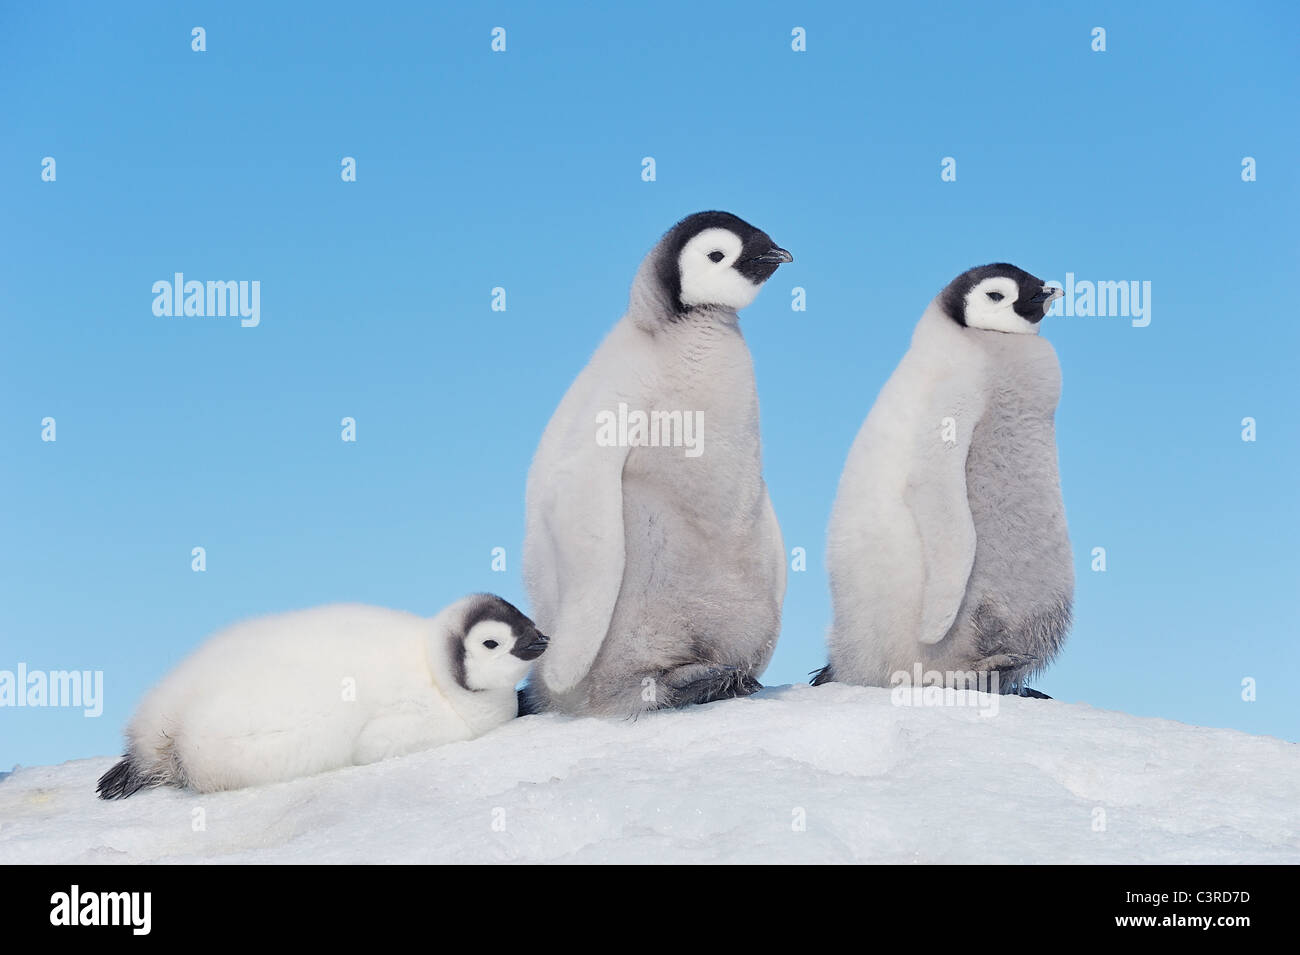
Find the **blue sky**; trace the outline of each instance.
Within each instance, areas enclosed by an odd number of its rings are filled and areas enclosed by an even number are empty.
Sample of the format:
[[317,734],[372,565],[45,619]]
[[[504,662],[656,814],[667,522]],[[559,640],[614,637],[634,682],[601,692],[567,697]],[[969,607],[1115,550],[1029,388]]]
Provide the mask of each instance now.
[[[783,635],[765,683],[794,682],[822,663],[830,606],[822,559],[825,526],[847,449],[930,297],[965,267],[1005,259],[1045,278],[1151,282],[1151,324],[1138,329],[1125,317],[1048,318],[1065,377],[1058,426],[1063,488],[1078,571],[1075,627],[1062,657],[1037,685],[1062,700],[1297,739],[1297,592],[1296,225],[1297,10],[1292,4],[816,4],[721,3],[574,11],[561,4],[315,6],[308,12],[255,4],[6,5],[0,13],[0,403],[0,669],[103,669],[104,715],[57,709],[0,709],[0,768],[112,753],[138,696],[213,629],[253,614],[348,599],[431,613],[467,591],[488,589],[525,604],[520,578],[524,479],[537,439],[567,385],[620,314],[638,261],[668,226],[692,210],[727,208],[762,228],[795,254],[743,316],[762,404],[766,475],[788,546],[808,549],[808,571],[790,575]],[[180,271],[190,278],[260,281],[262,322],[154,316],[151,285]],[[507,572],[491,572],[491,548],[506,547]],[[807,289],[807,312],[790,310],[792,286]],[[357,182],[340,180],[342,157],[357,158]],[[342,417],[357,419],[357,442],[340,441]],[[192,547],[206,547],[207,572],[191,572]],[[205,27],[207,52],[191,51],[191,27]],[[507,289],[507,311],[490,310],[492,287]],[[505,53],[489,50],[494,26],[507,29]],[[1107,571],[1088,569],[1096,546],[1107,548]],[[956,159],[957,181],[940,181],[942,158]],[[57,419],[57,442],[40,440],[44,417]],[[656,158],[657,181],[641,181],[643,156]],[[807,51],[791,51],[793,27],[806,28]],[[1245,416],[1257,419],[1257,441],[1240,440]],[[1257,160],[1257,182],[1241,181],[1245,156]],[[1090,49],[1095,26],[1106,28],[1106,52]],[[56,181],[41,181],[45,156],[56,159]],[[1257,681],[1256,701],[1240,698],[1246,677]]]

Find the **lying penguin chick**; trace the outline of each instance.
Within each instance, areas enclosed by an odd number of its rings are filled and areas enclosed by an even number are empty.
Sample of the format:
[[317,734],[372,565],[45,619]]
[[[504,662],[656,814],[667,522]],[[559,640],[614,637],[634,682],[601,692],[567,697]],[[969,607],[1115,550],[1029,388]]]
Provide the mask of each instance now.
[[475,593],[430,618],[365,605],[335,605],[256,618],[218,632],[178,666],[146,696],[128,726],[126,756],[99,780],[97,792],[104,799],[124,798],[147,786],[170,785],[208,792],[282,781],[475,737],[517,716],[516,688],[549,641],[522,612],[498,596]]

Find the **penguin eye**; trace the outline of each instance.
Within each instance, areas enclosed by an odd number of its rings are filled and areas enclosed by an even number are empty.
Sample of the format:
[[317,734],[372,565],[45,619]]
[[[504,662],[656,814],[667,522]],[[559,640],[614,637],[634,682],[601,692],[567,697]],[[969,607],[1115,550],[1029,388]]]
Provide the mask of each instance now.
[[490,639],[483,642],[483,646],[488,649],[494,649],[498,646],[498,642]]
[[1004,297],[1002,293],[996,292],[988,292],[987,295],[989,299],[995,302],[1001,301]]
[[725,257],[725,253],[718,251],[709,252],[707,257],[713,262],[716,263],[721,262]]

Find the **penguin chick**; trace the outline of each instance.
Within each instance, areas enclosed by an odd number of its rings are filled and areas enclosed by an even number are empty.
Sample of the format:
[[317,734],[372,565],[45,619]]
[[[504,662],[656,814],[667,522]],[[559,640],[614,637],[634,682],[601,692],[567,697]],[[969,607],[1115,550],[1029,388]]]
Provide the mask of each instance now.
[[97,792],[104,799],[126,797],[145,787],[168,785],[206,792],[267,784],[374,761],[480,735],[516,716],[516,687],[547,646],[547,639],[524,614],[500,597],[479,593],[457,601],[432,618],[370,606],[343,604],[254,618],[216,633],[147,694],[128,725],[125,757],[99,780]]
[[670,229],[644,260],[632,286],[628,310],[571,385],[545,430],[529,473],[523,573],[539,625],[553,636],[553,645],[526,689],[531,707],[580,714],[624,715],[753,693],[776,644],[786,583],[783,542],[762,475],[758,404],[751,356],[741,333],[738,314],[790,255],[765,233],[729,212],[702,212],[685,218]]
[[1053,347],[1038,335],[1042,318],[1060,291],[1015,266],[1002,263],[973,268],[954,279],[931,303],[919,321],[910,348],[882,390],[856,438],[843,472],[828,532],[827,564],[832,588],[833,621],[829,637],[830,663],[813,680],[885,686],[914,681],[916,672],[942,674],[945,685],[972,686],[996,673],[1000,692],[1009,692],[1046,667],[1061,648],[1070,624],[1074,573],[1058,473],[1054,418],[1062,382]]

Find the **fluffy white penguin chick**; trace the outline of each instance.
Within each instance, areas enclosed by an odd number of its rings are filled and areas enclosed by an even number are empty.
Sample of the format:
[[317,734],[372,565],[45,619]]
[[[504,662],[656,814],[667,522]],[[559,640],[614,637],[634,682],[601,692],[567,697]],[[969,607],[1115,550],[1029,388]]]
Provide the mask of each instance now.
[[516,607],[495,595],[474,593],[430,618],[371,606],[344,604],[266,616],[238,623],[212,636],[147,694],[127,727],[125,757],[98,781],[98,794],[105,799],[126,797],[143,788],[167,784],[207,792],[266,784],[378,760],[480,735],[517,716],[516,688],[549,641]]

